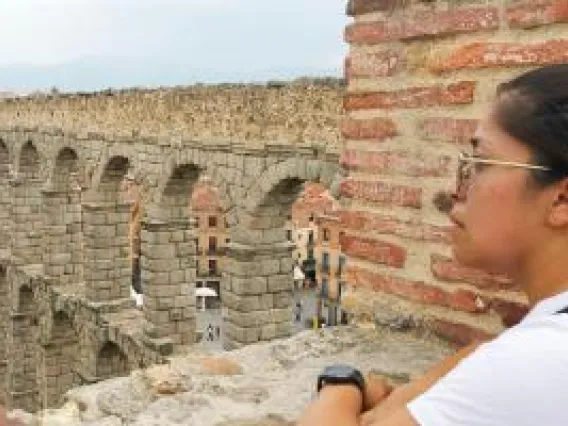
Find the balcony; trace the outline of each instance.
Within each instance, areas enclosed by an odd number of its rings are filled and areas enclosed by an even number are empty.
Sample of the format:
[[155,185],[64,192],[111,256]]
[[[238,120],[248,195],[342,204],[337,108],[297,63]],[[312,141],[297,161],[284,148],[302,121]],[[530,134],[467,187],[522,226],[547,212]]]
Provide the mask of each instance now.
[[321,272],[324,273],[329,274],[330,272],[330,265],[325,263],[321,265]]

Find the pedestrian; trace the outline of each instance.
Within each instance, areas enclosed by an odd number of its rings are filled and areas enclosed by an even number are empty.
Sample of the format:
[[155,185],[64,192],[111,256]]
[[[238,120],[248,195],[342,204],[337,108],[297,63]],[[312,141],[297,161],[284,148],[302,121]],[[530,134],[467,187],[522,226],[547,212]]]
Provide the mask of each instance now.
[[212,324],[208,324],[207,329],[207,340],[212,341],[214,341],[214,332]]
[[295,321],[300,323],[301,319],[302,310],[302,306],[301,302],[297,302],[296,304],[295,311]]

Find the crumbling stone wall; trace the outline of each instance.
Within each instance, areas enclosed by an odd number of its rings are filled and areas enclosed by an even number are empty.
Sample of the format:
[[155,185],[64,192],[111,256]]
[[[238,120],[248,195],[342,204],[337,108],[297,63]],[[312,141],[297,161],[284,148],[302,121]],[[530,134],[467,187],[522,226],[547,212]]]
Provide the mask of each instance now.
[[347,93],[344,99],[346,119],[341,130],[346,140],[340,163],[349,175],[341,184],[341,194],[349,207],[342,215],[343,226],[347,229],[344,249],[349,258],[349,281],[358,287],[360,305],[368,305],[383,322],[394,315],[426,324],[438,333],[460,343],[490,336],[519,320],[526,311],[526,300],[508,280],[463,268],[450,257],[448,221],[437,209],[437,193],[453,188],[457,152],[465,148],[499,83],[535,66],[568,61],[568,8],[565,0],[409,1],[383,0],[349,0],[348,13],[353,19],[344,32],[351,49],[346,61]]

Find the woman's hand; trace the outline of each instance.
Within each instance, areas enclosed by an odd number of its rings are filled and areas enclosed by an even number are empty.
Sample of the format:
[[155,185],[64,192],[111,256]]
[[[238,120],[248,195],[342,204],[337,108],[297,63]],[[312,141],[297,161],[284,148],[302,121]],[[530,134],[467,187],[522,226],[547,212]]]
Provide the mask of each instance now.
[[374,408],[387,398],[390,393],[392,392],[393,388],[383,376],[371,373],[368,373],[365,377],[365,389],[363,399],[363,411],[366,412]]

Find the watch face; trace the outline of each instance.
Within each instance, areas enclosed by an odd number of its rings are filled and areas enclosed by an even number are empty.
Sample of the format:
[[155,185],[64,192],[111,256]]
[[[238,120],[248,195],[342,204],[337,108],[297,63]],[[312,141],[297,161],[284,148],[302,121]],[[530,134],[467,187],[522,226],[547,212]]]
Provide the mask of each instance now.
[[355,370],[351,367],[343,365],[334,365],[326,368],[325,372],[325,376],[326,375],[339,378],[347,378],[352,376]]

